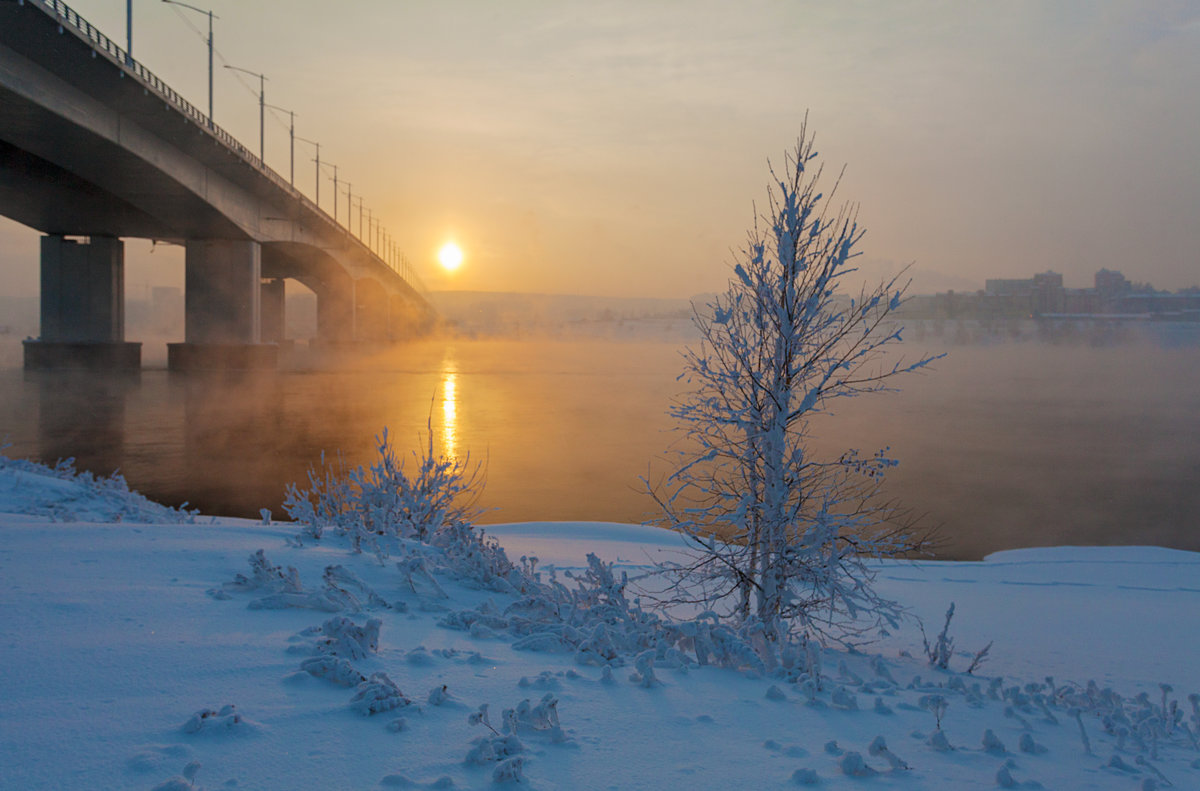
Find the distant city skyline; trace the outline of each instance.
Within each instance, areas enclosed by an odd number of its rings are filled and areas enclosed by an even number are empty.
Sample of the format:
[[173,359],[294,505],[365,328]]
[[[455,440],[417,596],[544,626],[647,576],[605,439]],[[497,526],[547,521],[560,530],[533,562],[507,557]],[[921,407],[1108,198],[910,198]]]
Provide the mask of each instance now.
[[[767,160],[780,162],[807,112],[830,182],[847,165],[838,196],[859,203],[864,273],[883,273],[913,262],[918,292],[983,286],[983,280],[1053,270],[1080,284],[1104,267],[1173,291],[1200,282],[1200,62],[1200,6],[1183,2],[1015,2],[979,4],[940,2],[661,2],[360,2],[339,7],[307,0],[196,1],[216,13],[214,119],[254,150],[258,141],[257,79],[241,84],[224,62],[266,74],[266,102],[296,112],[296,135],[321,142],[321,154],[384,223],[431,288],[671,298],[720,289],[769,178]],[[154,0],[134,0],[134,56],[199,107],[207,107],[206,18]],[[0,219],[0,295],[37,293],[37,233]],[[129,285],[182,283],[182,251],[128,240]],[[126,35],[123,0],[72,0],[71,7],[122,44]],[[289,174],[287,114],[270,111],[265,132],[266,162],[285,177]],[[296,144],[296,186],[313,195],[312,146]],[[437,250],[451,239],[465,251],[462,269],[448,275],[436,265]],[[321,184],[322,205],[332,213],[332,182]]]

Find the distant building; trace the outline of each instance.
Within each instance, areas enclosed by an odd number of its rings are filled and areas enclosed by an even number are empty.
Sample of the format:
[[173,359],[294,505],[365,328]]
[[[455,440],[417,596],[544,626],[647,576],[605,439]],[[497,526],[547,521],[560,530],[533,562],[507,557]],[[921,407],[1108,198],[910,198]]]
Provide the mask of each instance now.
[[1118,299],[1130,293],[1132,289],[1132,285],[1121,272],[1107,269],[1102,269],[1096,272],[1094,280],[1095,290],[1103,301],[1108,301]]
[[986,314],[994,316],[1024,316],[1064,311],[1066,295],[1061,274],[1050,271],[1025,279],[986,279],[980,307]]
[[1033,276],[1033,309],[1035,314],[1056,313],[1063,312],[1065,308],[1065,291],[1063,285],[1062,275],[1051,271]]

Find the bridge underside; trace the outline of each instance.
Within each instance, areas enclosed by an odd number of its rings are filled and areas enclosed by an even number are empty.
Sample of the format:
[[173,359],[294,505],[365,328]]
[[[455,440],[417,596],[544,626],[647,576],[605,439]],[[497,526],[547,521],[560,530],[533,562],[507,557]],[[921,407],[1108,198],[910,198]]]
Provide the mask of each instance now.
[[[144,70],[130,68],[34,3],[0,2],[0,213],[45,234],[66,257],[102,258],[113,249],[105,239],[146,238],[187,245],[186,346],[261,346],[263,280],[295,279],[317,293],[319,338],[331,344],[391,338],[430,328],[434,314],[426,301],[388,265],[229,137],[182,102]],[[283,322],[280,286],[268,287],[270,341],[278,340]],[[74,291],[92,289],[81,280],[73,284],[58,279],[48,295],[56,305],[83,298]],[[125,343],[119,321],[110,327],[108,343]],[[66,237],[88,237],[94,244],[71,247]],[[52,342],[44,327],[56,319],[43,311],[43,341]],[[55,267],[43,248],[43,274]]]

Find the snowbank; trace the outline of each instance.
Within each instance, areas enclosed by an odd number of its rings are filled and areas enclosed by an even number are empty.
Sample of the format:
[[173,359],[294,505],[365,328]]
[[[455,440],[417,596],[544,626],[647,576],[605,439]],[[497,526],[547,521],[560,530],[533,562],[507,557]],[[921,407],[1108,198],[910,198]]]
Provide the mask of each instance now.
[[[9,462],[0,469],[0,597],[6,624],[0,646],[0,785],[4,788],[483,788],[507,780],[534,788],[787,788],[815,779],[823,788],[990,789],[998,787],[1137,789],[1147,782],[1198,789],[1200,765],[1186,728],[1196,729],[1187,695],[1200,689],[1195,659],[1200,641],[1200,555],[1152,548],[1053,548],[998,553],[979,563],[885,563],[878,582],[913,607],[933,639],[949,601],[957,604],[950,632],[957,648],[946,671],[928,667],[915,625],[885,639],[872,656],[822,652],[820,684],[679,663],[578,664],[571,654],[517,649],[501,615],[513,597],[464,587],[442,576],[420,590],[394,566],[330,540],[298,546],[291,526],[222,519],[179,524],[173,511],[157,524],[131,524],[122,505],[88,483]],[[588,550],[635,573],[658,553],[679,551],[674,536],[646,527],[583,522],[488,526],[514,558],[533,555],[561,570],[582,568]],[[1162,709],[1162,681],[1180,712],[1169,737],[1153,744],[1143,721]],[[358,604],[338,610],[317,592],[331,579]],[[983,669],[964,676],[969,656],[994,640]],[[481,613],[470,625],[450,615]]]

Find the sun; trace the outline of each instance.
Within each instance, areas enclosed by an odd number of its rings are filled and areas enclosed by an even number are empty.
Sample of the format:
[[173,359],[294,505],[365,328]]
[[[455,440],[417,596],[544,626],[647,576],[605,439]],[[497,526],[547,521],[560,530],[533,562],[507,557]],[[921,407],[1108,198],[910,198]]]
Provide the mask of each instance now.
[[452,272],[458,269],[461,265],[464,257],[461,249],[455,242],[447,242],[441,248],[438,253],[438,259],[442,267],[448,272]]

